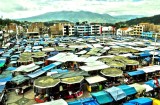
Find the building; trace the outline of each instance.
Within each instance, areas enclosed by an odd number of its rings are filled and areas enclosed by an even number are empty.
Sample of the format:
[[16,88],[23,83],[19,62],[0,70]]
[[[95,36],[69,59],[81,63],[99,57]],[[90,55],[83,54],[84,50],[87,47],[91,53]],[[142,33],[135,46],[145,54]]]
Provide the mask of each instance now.
[[112,26],[102,26],[102,34],[107,35],[115,35],[115,28]]
[[90,24],[91,28],[91,35],[100,35],[101,33],[101,25],[97,23],[92,23]]
[[74,32],[76,36],[86,36],[91,35],[91,26],[88,24],[78,24],[74,26]]
[[40,22],[34,22],[36,23],[32,23],[29,27],[28,25],[28,31],[26,32],[37,32],[42,35],[43,33],[43,29],[45,28],[44,23]]
[[124,36],[125,34],[125,36],[130,34],[128,33],[134,29],[130,27],[125,27],[127,28],[121,28],[117,29],[117,31],[116,35]]
[[132,28],[134,29],[128,32],[128,34],[132,36],[141,36],[143,32],[143,26],[141,25],[136,25]]
[[74,25],[75,24],[66,24],[68,25],[64,25],[63,30],[63,35],[70,35],[68,36],[72,35],[75,35],[74,28],[75,30]]
[[55,23],[51,26],[50,27],[50,34],[53,35],[62,35],[63,33],[63,24],[61,23]]

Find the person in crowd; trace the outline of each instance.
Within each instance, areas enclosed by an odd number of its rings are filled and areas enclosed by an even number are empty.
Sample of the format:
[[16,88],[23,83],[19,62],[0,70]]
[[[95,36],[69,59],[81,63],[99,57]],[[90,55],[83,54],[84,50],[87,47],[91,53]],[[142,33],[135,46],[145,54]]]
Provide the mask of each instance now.
[[16,88],[15,91],[17,95],[18,95],[20,91],[19,88]]
[[158,87],[160,86],[159,82],[157,77],[155,77],[157,76],[153,77],[153,81],[155,86]]

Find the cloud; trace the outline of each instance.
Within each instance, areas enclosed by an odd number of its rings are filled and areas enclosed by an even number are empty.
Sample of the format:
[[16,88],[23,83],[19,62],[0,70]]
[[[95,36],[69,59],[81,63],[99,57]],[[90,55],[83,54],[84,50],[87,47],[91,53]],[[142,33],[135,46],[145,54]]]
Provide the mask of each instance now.
[[15,18],[28,17],[36,15],[45,13],[45,12],[64,11],[81,11],[81,10],[85,11],[89,11],[103,14],[106,13],[112,15],[147,15],[151,16],[152,15],[159,14],[160,8],[160,1],[156,0],[0,0],[0,11],[3,16],[4,14],[4,17]]

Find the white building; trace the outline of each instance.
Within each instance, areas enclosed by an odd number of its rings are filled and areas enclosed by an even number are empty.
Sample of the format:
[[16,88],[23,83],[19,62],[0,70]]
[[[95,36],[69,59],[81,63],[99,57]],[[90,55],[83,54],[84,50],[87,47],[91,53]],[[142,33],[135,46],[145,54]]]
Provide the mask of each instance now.
[[91,35],[100,35],[101,33],[100,34],[101,29],[101,25],[96,24],[94,25],[90,25],[91,27]]
[[128,33],[134,29],[130,27],[125,27],[127,28],[121,28],[117,29],[116,35],[122,36],[124,35],[128,35],[130,34]]
[[111,26],[102,26],[102,33],[105,35],[110,35],[114,34],[114,30],[116,30]]
[[87,24],[81,24],[83,25],[79,24],[81,25],[75,25],[74,28],[75,35],[82,36],[86,36],[91,35],[91,26]]
[[66,25],[64,25],[63,30],[63,35],[74,35],[74,25],[68,24]]

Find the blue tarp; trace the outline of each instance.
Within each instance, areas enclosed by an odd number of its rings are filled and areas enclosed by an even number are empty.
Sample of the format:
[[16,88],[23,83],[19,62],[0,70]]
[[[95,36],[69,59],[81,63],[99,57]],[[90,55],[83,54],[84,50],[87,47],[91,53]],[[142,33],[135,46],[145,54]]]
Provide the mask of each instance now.
[[51,64],[49,64],[49,65],[42,68],[32,73],[28,74],[29,77],[34,78],[41,75],[49,70],[50,70],[55,67],[61,64],[61,62],[55,62]]
[[91,97],[87,98],[82,98],[79,100],[77,100],[72,102],[68,102],[68,105],[100,105]]
[[19,58],[20,57],[19,53],[18,55],[12,55],[11,58]]
[[78,101],[68,102],[68,105],[83,105],[80,100],[76,100]]
[[91,92],[92,97],[96,99],[99,104],[104,104],[108,103],[113,102],[113,98],[109,95],[110,94],[104,91],[98,91],[100,92],[92,93]]
[[126,97],[126,96],[125,92],[121,89],[117,87],[113,87],[115,86],[112,87],[104,90],[108,92],[109,92],[114,99],[116,101],[120,100]]
[[55,67],[56,65],[52,63],[53,64],[50,64],[42,68],[42,70],[47,71]]
[[12,77],[12,75],[10,75],[6,76],[8,77],[0,78],[0,82],[6,82],[11,81]]
[[143,97],[144,98],[133,99],[135,100],[130,100],[129,102],[134,104],[137,105],[152,105],[152,99]]
[[140,57],[148,57],[152,54],[149,53],[140,53]]
[[50,55],[55,55],[59,53],[58,51],[54,51],[50,52]]
[[100,105],[91,97],[87,97],[89,98],[81,98],[80,100],[83,105]]
[[150,57],[146,57],[144,60],[144,61],[149,62],[151,61],[151,58]]
[[50,71],[53,72],[57,71],[59,73],[70,72],[66,69],[62,70],[64,69],[54,69]]
[[146,73],[142,70],[136,70],[138,71],[127,72],[130,76],[141,75],[141,74],[145,74]]
[[[157,88],[157,87],[154,82],[154,80],[150,80],[144,83],[152,87],[153,88]],[[158,80],[160,84],[160,79],[158,79]]]
[[138,58],[138,56],[134,55],[130,56],[128,57],[130,58]]
[[8,67],[6,70],[12,71],[16,69],[16,67]]
[[10,57],[11,56],[10,53],[5,53],[1,56],[4,57]]
[[0,93],[2,93],[5,87],[5,85],[0,85]]
[[91,101],[84,102],[83,105],[99,105],[95,100],[91,100]]
[[47,71],[41,70],[43,69],[39,69],[34,72],[27,75],[30,76],[28,77],[34,78],[39,76],[46,72]]
[[132,95],[136,93],[137,93],[134,87],[131,87],[127,85],[121,85],[117,86],[117,87],[122,89],[128,97],[128,95]]
[[129,103],[123,103],[123,105],[136,105],[132,103],[127,102]]

